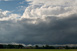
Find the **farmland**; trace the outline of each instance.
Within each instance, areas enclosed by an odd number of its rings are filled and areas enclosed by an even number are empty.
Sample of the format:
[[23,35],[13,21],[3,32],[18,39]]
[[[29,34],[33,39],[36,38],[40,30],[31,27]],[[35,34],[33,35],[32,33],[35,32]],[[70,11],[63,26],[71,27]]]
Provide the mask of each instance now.
[[0,49],[0,51],[77,51],[77,49]]

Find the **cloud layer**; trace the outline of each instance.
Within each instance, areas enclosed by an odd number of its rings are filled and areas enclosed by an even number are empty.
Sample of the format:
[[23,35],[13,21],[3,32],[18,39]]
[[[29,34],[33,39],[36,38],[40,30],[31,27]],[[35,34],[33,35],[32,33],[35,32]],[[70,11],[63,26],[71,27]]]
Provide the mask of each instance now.
[[1,35],[0,40],[2,42],[14,42],[21,43],[30,44],[28,43],[35,44],[64,44],[71,43],[75,43],[77,42],[76,38],[77,40],[77,23],[76,25],[77,21],[77,5],[76,7],[77,1],[75,0],[66,0],[68,1],[64,0],[39,0],[41,1],[37,0],[24,0],[26,1],[30,4],[29,5],[25,10],[22,16],[18,15],[20,14],[14,14],[9,12],[11,11],[4,11],[0,10],[0,37]]

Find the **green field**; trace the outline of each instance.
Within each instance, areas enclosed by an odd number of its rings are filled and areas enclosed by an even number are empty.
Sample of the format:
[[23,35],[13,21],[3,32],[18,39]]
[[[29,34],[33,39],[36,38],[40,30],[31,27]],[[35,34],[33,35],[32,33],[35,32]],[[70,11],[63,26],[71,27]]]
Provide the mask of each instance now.
[[0,51],[77,51],[77,49],[69,49],[71,50],[67,49],[54,49],[56,50],[52,49],[0,49]]

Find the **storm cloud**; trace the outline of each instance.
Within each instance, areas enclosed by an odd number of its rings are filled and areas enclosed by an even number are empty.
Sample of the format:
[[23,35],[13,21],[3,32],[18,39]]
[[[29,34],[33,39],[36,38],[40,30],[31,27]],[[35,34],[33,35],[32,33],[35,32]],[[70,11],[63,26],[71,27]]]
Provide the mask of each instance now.
[[[9,43],[14,42],[18,43],[33,44],[76,44],[77,40],[76,41],[77,37],[76,38],[77,34],[77,11],[76,13],[77,9],[77,5],[76,7],[77,1],[75,0],[66,0],[68,1],[62,0],[41,0],[43,1],[39,0],[41,1],[35,0],[25,0],[27,1],[29,5],[25,10],[23,14],[23,15],[20,16],[19,14],[14,14],[12,13],[8,14],[9,11],[5,12],[5,13],[4,15],[4,11],[0,11],[0,42],[3,43]],[[3,19],[4,18],[6,19]]]

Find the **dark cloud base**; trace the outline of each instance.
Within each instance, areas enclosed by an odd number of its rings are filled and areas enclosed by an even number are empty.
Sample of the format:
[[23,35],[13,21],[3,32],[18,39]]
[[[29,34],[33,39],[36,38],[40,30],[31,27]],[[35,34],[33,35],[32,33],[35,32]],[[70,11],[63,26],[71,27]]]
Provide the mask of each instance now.
[[10,21],[4,21],[0,22],[0,43],[9,43],[14,42],[18,43],[33,44],[76,44],[77,42],[76,38],[77,40],[77,15],[72,15],[66,18],[60,19],[59,19],[55,17],[46,17],[46,22],[41,20],[42,19],[38,19],[36,20],[40,23],[36,24],[31,24],[27,23],[28,19],[25,19],[21,21],[16,22]]

